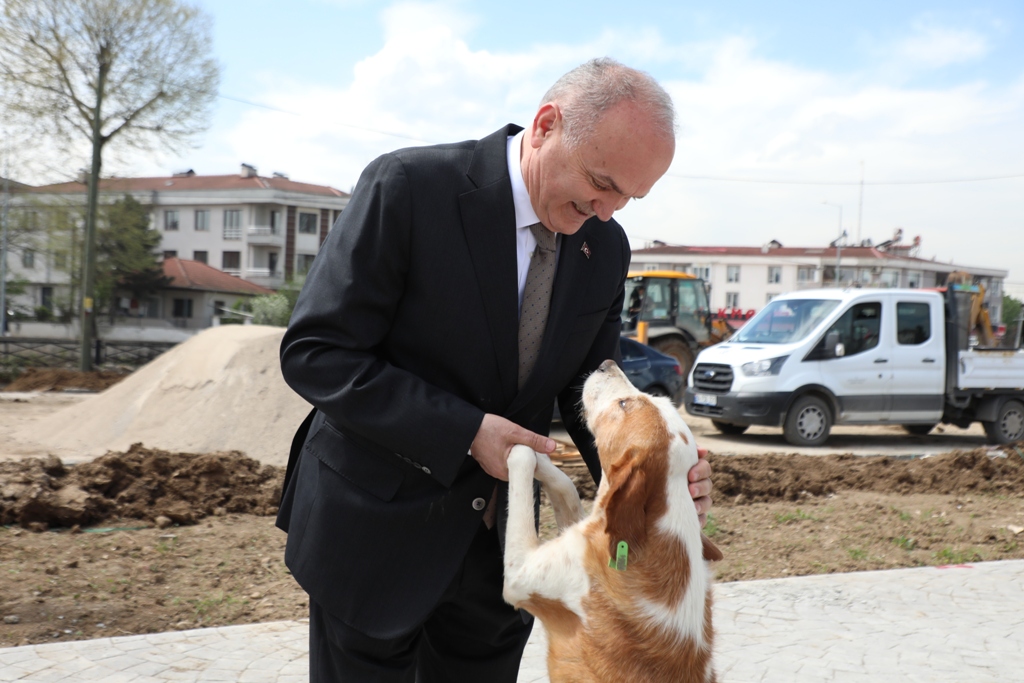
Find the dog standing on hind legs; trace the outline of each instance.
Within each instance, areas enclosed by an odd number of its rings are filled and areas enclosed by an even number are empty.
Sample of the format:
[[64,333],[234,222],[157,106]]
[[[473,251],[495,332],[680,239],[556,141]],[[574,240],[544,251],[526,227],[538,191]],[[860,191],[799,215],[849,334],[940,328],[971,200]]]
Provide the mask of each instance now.
[[[688,427],[668,399],[651,397],[636,390],[613,361],[606,361],[584,384],[583,399],[586,420],[596,442],[603,472],[592,513],[586,518],[573,482],[544,456],[524,446],[515,446],[509,456],[509,512],[506,532],[504,598],[509,603],[532,613],[543,622],[549,636],[548,669],[552,683],[585,683],[640,682],[707,683],[716,681],[712,665],[711,580],[706,561],[721,559],[721,553],[701,532],[697,514],[688,489],[687,472],[698,460],[696,445]],[[560,536],[542,545],[534,527],[533,478],[540,480],[552,501]]]

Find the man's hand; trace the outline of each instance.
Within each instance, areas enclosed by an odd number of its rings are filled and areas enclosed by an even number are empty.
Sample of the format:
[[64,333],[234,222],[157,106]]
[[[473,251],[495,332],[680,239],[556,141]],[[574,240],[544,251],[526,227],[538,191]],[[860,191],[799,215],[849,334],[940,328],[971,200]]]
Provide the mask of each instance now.
[[487,473],[498,480],[508,481],[507,459],[513,445],[523,444],[539,452],[550,454],[557,448],[555,441],[532,432],[502,417],[492,414],[485,414],[480,427],[471,445],[470,453]]
[[691,468],[688,474],[689,490],[697,510],[701,527],[705,525],[708,513],[713,505],[710,495],[712,490],[711,473],[711,467],[706,458],[708,453],[707,449],[698,448],[698,463]]

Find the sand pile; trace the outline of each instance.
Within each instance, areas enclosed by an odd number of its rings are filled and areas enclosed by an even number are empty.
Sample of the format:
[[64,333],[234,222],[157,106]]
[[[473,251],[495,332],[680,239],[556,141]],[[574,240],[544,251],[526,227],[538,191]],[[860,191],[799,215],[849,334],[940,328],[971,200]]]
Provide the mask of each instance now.
[[37,444],[57,456],[76,459],[101,455],[110,450],[125,451],[134,443],[168,451],[203,453],[237,450],[261,462],[274,465],[285,465],[292,435],[310,407],[287,386],[282,378],[277,355],[283,328],[259,326],[224,326],[208,329],[167,352],[106,391],[59,412],[16,433],[18,440]]
[[9,392],[49,391],[62,391],[68,389],[83,389],[91,391],[102,391],[114,385],[126,377],[128,373],[108,370],[85,372],[63,368],[28,368],[2,390]]

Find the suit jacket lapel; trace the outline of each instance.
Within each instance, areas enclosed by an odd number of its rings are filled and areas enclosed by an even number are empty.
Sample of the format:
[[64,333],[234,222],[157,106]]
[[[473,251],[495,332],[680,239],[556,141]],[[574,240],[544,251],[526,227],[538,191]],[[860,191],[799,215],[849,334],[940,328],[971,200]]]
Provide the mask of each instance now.
[[516,395],[518,376],[518,301],[515,214],[506,156],[507,137],[518,132],[519,128],[511,125],[483,139],[478,143],[467,174],[477,188],[459,196],[463,227],[484,305],[485,313],[506,404]]

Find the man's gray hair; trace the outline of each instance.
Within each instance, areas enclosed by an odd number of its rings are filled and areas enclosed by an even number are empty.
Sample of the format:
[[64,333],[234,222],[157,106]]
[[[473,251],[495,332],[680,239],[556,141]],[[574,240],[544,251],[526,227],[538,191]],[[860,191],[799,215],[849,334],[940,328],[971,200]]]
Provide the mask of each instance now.
[[675,134],[675,110],[670,96],[648,73],[627,67],[613,59],[605,57],[593,59],[566,73],[544,95],[541,104],[555,102],[560,106],[563,117],[563,136],[566,144],[571,150],[588,140],[604,113],[620,102],[626,101],[639,106],[643,112],[649,115],[654,126],[662,133],[672,138]]

